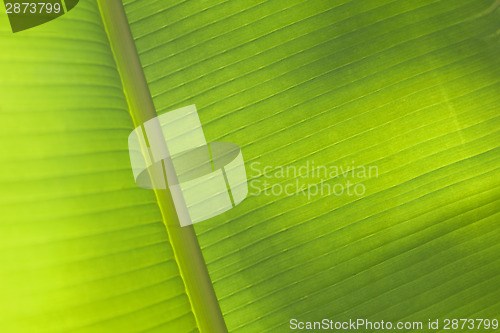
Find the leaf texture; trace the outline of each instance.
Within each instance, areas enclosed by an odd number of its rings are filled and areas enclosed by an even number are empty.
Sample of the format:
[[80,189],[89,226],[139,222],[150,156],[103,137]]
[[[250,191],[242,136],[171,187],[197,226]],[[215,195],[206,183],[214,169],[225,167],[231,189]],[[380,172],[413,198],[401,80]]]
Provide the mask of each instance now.
[[127,143],[128,134],[134,128],[120,78],[96,2],[83,1],[63,17],[36,28],[14,34],[10,32],[6,14],[0,17],[0,177],[0,332],[163,332],[170,330],[181,332],[194,332],[198,330],[173,251],[169,241],[155,195],[136,186],[131,175]]
[[[287,332],[290,318],[306,321],[329,319],[342,321],[359,318],[390,321],[424,321],[439,318],[490,318],[500,315],[498,286],[500,282],[499,242],[500,200],[500,120],[499,116],[500,80],[500,12],[497,0],[352,1],[165,1],[122,0],[158,115],[188,104],[197,104],[208,141],[231,141],[242,147],[250,183],[261,190],[300,182],[313,187],[296,195],[252,195],[236,208],[195,227],[229,332]],[[360,178],[349,173],[317,177],[310,168],[303,174],[276,175],[282,166],[298,169],[308,164],[330,167],[377,167],[377,176]],[[349,181],[351,190],[359,183],[365,187],[363,195],[312,194],[314,186],[343,184]]]

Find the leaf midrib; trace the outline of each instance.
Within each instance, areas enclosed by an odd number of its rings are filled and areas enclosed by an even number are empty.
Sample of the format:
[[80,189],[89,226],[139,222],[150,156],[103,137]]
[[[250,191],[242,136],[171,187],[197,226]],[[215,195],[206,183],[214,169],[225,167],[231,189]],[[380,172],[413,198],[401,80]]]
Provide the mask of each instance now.
[[[228,332],[226,327],[194,230],[192,226],[180,227],[171,195],[168,190],[154,190],[170,242],[190,303],[193,314],[200,332]],[[136,127],[157,116],[156,112],[130,29],[123,6],[120,0],[97,0],[103,23],[116,64],[117,70],[121,79],[124,92],[133,122]]]

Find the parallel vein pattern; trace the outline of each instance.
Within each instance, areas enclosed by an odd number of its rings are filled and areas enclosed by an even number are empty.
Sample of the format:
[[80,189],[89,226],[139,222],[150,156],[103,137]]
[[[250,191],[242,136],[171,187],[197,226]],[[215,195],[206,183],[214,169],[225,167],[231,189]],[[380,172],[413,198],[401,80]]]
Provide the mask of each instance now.
[[[229,332],[288,332],[290,319],[307,320],[363,318],[390,321],[425,321],[429,318],[455,318],[494,317],[500,315],[499,293],[500,269],[498,258],[500,207],[500,11],[495,0],[404,1],[400,0],[270,1],[168,1],[123,0],[155,106],[159,114],[186,105],[197,104],[207,138],[238,143],[242,148],[253,193],[301,183],[314,186],[295,196],[257,194],[227,213],[195,226]],[[373,177],[358,177],[350,173],[319,176],[309,168],[301,176],[276,174],[280,166],[297,169],[304,165],[354,167],[358,173],[364,166],[377,166],[378,173]],[[317,194],[314,189],[348,182],[352,191],[359,184],[367,190],[360,196]],[[261,174],[265,166],[269,166],[267,177]]]
[[140,189],[134,184],[128,155],[127,138],[133,126],[120,80],[96,3],[81,0],[79,5],[64,17],[36,28],[15,34],[10,32],[6,14],[0,14],[0,224],[0,331],[12,333],[47,332],[165,332],[167,328],[183,332],[198,332],[154,194],[149,191]]

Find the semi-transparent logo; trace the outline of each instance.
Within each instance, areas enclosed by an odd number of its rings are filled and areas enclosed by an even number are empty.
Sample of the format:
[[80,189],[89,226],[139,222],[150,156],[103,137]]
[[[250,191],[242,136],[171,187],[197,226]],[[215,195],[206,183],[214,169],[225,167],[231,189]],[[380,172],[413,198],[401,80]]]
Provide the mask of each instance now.
[[133,173],[137,185],[143,188],[152,189],[170,189],[181,226],[186,226],[215,216],[233,207],[245,199],[248,193],[246,173],[243,158],[240,148],[235,144],[223,142],[215,142],[207,143],[201,125],[195,105],[191,105],[161,115],[150,120],[134,130],[129,136],[128,142]]

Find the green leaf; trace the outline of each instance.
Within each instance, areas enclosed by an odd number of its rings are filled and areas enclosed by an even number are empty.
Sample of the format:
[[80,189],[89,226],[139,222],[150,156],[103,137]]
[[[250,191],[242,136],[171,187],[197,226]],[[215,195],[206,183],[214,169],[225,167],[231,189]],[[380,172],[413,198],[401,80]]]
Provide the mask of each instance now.
[[[366,319],[373,321],[416,321],[441,320],[448,318],[494,318],[499,316],[500,168],[500,58],[500,2],[491,0],[399,0],[183,1],[109,0],[81,1],[70,13],[40,26],[12,35],[6,15],[0,16],[0,309],[0,332],[223,332],[226,325],[229,332],[288,332],[291,318],[304,321]],[[193,226],[180,229],[169,192],[143,190],[134,184],[128,155],[127,138],[132,129],[156,115],[195,103],[208,141],[228,141],[240,145],[246,163],[251,195],[233,210]],[[302,189],[293,195],[276,194],[279,189]],[[340,184],[345,191],[338,195],[331,192]],[[351,193],[364,188],[362,195]]]
[[[239,207],[195,227],[229,332],[287,332],[292,317],[306,322],[326,318],[342,321],[359,318],[390,321],[455,318],[494,317],[500,313],[498,286],[500,282],[499,243],[500,120],[499,116],[500,32],[498,1],[228,1],[151,2],[143,0],[123,1],[158,115],[184,105],[196,104],[208,139],[235,142],[242,147],[251,186],[278,191],[279,186],[312,185],[311,192],[292,196],[264,194],[247,198]],[[350,174],[317,176],[310,165],[331,167],[377,167],[378,177],[357,177]],[[332,186],[350,181],[352,191],[358,183],[366,188],[362,196],[314,194],[315,186]],[[304,171],[304,177],[279,173],[280,167]]]
[[2,130],[0,143],[0,332],[126,332],[175,330],[181,332],[198,331],[175,252],[170,244],[155,194],[137,187],[131,174],[127,143],[127,137],[134,126],[97,3],[84,1],[63,17],[36,28],[14,34],[10,33],[6,14],[0,17],[0,122]]

